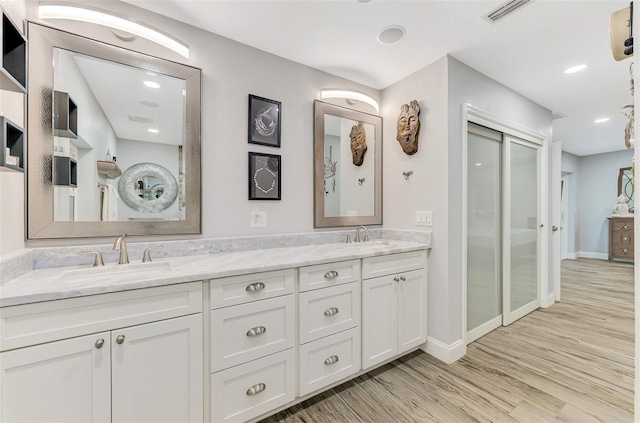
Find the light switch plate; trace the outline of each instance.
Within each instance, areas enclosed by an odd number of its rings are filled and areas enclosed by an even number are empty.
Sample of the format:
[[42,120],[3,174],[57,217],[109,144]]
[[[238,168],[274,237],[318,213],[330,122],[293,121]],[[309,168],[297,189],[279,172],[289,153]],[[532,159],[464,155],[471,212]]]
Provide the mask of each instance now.
[[419,226],[433,226],[433,212],[431,211],[416,211],[416,225]]
[[254,228],[261,227],[266,227],[267,225],[267,215],[266,211],[252,211],[251,214],[250,227]]

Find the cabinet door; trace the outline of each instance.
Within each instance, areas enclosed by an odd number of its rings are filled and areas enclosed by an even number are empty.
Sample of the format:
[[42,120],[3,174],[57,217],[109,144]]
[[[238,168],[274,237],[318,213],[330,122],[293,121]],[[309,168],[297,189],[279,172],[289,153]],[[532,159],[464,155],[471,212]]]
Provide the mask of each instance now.
[[421,270],[410,272],[399,274],[399,282],[397,283],[398,331],[398,354],[420,345],[426,341],[427,331],[427,284],[425,271]]
[[392,276],[381,277],[362,281],[362,308],[363,312],[362,325],[362,368],[366,369],[397,354],[397,317],[396,284]]
[[113,422],[201,422],[203,418],[203,373],[202,314],[187,316],[113,331],[111,336],[112,344]]
[[106,332],[97,334],[64,340],[16,350],[0,353],[0,422],[110,422],[111,416],[110,333]]

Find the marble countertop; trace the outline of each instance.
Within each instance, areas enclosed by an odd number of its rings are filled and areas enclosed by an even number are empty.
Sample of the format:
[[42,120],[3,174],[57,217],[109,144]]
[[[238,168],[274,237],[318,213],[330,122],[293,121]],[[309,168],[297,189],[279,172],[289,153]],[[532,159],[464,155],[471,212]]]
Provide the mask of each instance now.
[[0,307],[4,307],[46,301],[151,287],[282,269],[327,263],[331,262],[428,249],[431,245],[418,243],[392,240],[376,240],[364,243],[336,243],[223,253],[161,259],[148,263],[133,263],[126,265],[111,264],[99,267],[75,266],[34,270],[0,286]]

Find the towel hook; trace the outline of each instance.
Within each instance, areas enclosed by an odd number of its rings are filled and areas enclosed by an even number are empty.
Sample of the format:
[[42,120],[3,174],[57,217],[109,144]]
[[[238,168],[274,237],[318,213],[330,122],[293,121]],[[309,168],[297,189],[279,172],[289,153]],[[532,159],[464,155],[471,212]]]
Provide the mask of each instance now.
[[365,180],[365,178],[359,178],[358,181],[359,185],[363,185],[362,184]]
[[409,171],[403,172],[403,175],[405,179],[406,180],[410,179],[409,178],[413,173],[412,169],[411,171]]

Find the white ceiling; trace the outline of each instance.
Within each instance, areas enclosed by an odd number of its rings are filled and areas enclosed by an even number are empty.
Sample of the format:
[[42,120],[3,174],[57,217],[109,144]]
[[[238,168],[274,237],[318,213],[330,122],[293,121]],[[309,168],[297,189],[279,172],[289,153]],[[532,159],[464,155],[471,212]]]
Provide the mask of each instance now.
[[[609,45],[609,20],[612,13],[628,6],[628,1],[537,0],[495,24],[488,23],[483,17],[504,2],[490,1],[374,0],[370,1],[286,0],[225,1],[217,0],[125,0],[136,5],[289,59],[379,89],[386,87],[448,54],[551,110],[567,116],[553,123],[553,138],[563,142],[563,150],[580,156],[624,149],[624,128],[627,121],[620,108],[632,101],[629,90],[629,59],[619,62],[614,61]],[[378,31],[390,25],[403,25],[406,29],[406,37],[394,45],[382,45],[377,40]],[[585,71],[571,75],[562,73],[566,68],[581,63],[588,65]],[[608,123],[595,125],[594,120],[601,117],[611,117]]]

